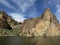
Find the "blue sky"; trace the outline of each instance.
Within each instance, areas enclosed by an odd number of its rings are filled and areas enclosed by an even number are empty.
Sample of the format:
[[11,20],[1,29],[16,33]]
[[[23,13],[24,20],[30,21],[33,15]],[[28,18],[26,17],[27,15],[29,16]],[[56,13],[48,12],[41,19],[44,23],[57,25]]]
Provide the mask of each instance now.
[[4,10],[3,11],[7,12],[7,14],[10,14],[8,15],[13,16],[11,17],[19,22],[24,22],[22,21],[28,18],[34,18],[39,16],[43,13],[46,8],[50,8],[53,14],[55,14],[59,21],[60,21],[60,0],[0,0],[0,10]]

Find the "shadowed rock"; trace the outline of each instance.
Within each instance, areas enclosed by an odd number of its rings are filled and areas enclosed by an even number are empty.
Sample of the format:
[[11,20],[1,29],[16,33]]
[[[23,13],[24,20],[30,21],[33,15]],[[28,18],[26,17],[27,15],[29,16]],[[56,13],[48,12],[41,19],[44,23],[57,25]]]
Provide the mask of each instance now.
[[4,11],[0,11],[0,29],[12,29],[10,25],[8,24],[7,19],[7,15]]

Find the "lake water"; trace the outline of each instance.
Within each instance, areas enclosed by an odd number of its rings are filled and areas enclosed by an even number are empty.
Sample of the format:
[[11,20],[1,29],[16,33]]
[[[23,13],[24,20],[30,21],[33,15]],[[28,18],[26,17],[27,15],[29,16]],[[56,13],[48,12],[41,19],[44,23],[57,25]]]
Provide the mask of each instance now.
[[13,37],[0,37],[0,45],[60,45],[60,37],[45,37],[47,38],[41,37],[35,37],[37,38],[31,37],[32,38],[24,37],[15,37],[11,36]]

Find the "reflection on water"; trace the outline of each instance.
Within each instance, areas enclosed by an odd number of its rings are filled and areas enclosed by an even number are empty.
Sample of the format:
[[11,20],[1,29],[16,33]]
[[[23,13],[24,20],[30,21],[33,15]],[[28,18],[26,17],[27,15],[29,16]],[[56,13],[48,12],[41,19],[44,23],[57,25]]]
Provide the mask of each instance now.
[[47,38],[41,37],[32,38],[22,37],[0,37],[0,45],[60,45],[60,37],[45,37]]

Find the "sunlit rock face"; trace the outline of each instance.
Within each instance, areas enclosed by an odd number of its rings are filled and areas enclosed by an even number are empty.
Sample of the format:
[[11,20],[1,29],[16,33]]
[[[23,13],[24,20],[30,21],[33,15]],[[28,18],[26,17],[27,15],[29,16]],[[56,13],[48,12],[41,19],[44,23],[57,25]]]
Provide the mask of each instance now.
[[12,29],[10,25],[8,24],[7,19],[7,15],[4,11],[0,11],[0,29]]
[[56,17],[56,16],[52,14],[49,8],[47,8],[43,14],[39,17],[35,18],[33,18],[25,20],[20,28],[21,31],[20,35],[23,36],[60,36],[60,27],[59,29],[60,25],[59,22]]

